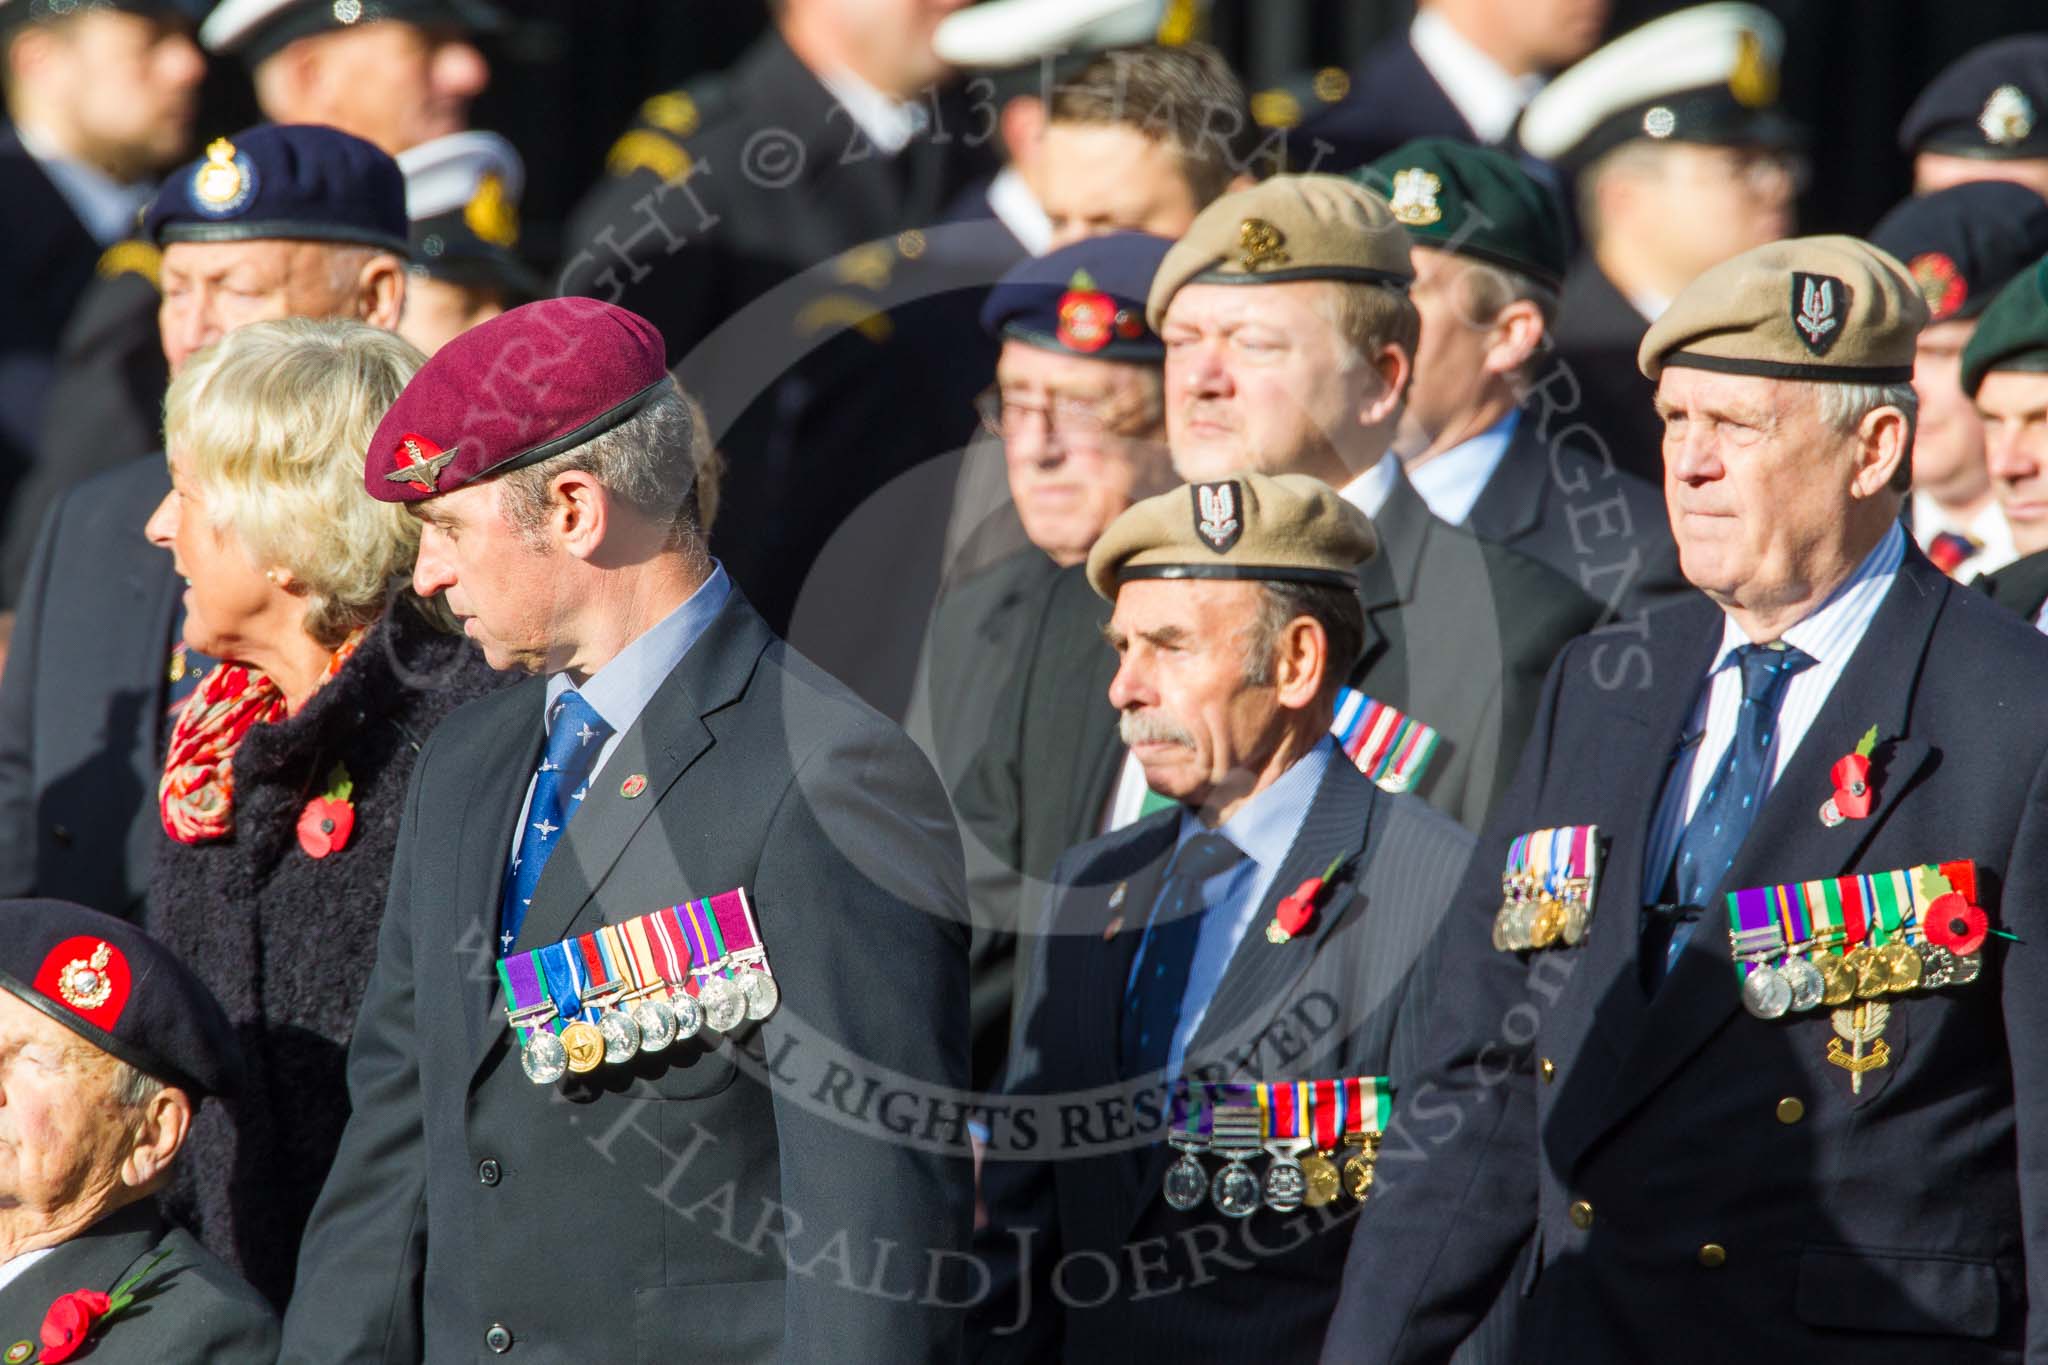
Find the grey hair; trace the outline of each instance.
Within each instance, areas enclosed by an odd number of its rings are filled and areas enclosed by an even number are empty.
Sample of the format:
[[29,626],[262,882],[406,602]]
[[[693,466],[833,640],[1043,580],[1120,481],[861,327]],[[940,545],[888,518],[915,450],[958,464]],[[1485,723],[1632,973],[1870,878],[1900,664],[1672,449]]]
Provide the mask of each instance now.
[[111,1099],[121,1109],[132,1114],[146,1106],[166,1089],[165,1082],[140,1070],[127,1062],[115,1058],[115,1068],[111,1085]]
[[532,543],[539,539],[549,505],[549,483],[558,475],[572,471],[589,472],[612,494],[652,521],[668,524],[674,544],[682,545],[701,534],[704,522],[697,484],[713,459],[702,409],[670,379],[666,388],[634,416],[612,430],[557,455],[503,476],[504,509],[510,524]]
[[1906,453],[1890,485],[1894,491],[1905,492],[1911,488],[1911,449],[1916,428],[1919,402],[1916,391],[1908,380],[1888,384],[1816,382],[1816,409],[1821,419],[1845,434],[1855,431],[1870,413],[1886,407],[1899,408],[1906,421]]
[[1244,681],[1251,686],[1267,686],[1273,682],[1274,659],[1282,633],[1291,621],[1306,615],[1321,625],[1328,642],[1330,658],[1322,690],[1329,693],[1346,680],[1364,649],[1365,618],[1362,603],[1355,589],[1332,585],[1261,580],[1257,615],[1248,628],[1244,664]]

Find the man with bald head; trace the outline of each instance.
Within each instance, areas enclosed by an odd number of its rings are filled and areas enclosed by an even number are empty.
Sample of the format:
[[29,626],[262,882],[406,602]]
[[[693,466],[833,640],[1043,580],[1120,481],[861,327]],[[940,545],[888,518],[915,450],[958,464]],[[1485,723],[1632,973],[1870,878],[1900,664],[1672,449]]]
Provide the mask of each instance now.
[[[0,892],[57,894],[114,914],[130,914],[140,903],[160,827],[154,809],[168,711],[205,669],[180,646],[180,587],[167,559],[144,540],[141,528],[170,487],[163,457],[141,456],[77,487],[56,504],[43,527],[22,594],[11,659],[0,689]],[[154,203],[144,228],[164,250],[159,326],[164,354],[173,373],[195,352],[244,323],[294,316],[351,318],[395,329],[403,307],[407,242],[403,179],[393,159],[364,140],[317,125],[267,125],[209,143],[205,155],[173,174]]]
[[2038,953],[2048,853],[2048,719],[2037,704],[2048,640],[1931,565],[1898,524],[1917,403],[1910,379],[1927,305],[1902,263],[1855,238],[1816,236],[1738,254],[1685,288],[1646,336],[1638,356],[1664,424],[1665,491],[1683,570],[1701,595],[1649,615],[1640,655],[1619,675],[1602,674],[1588,642],[1569,648],[1552,674],[1530,746],[1446,919],[1443,998],[1416,1084],[1398,1100],[1373,1199],[1357,1224],[1324,1360],[1442,1361],[1510,1282],[1521,1362],[2006,1362],[2039,1355],[2048,1336],[2048,1207],[2029,1176],[2048,1156],[2036,1116],[2048,1083],[2048,985]]

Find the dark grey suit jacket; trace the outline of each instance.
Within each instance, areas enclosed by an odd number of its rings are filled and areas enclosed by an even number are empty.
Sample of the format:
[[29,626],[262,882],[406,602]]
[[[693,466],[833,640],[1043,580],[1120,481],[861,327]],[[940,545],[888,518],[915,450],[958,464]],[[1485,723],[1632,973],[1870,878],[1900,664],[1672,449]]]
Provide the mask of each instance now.
[[1630,618],[1667,603],[1694,599],[1697,591],[1683,578],[1661,488],[1614,465],[1572,438],[1567,419],[1525,412],[1518,422],[1509,447],[1474,504],[1466,525],[1480,536],[1542,562],[1599,601],[1614,618]]
[[[1163,1093],[1156,1087],[1132,1090],[1118,1076],[1118,1030],[1129,969],[1173,848],[1180,816],[1175,809],[1080,846],[1063,859],[1004,1100],[1036,1106],[1035,1141],[1026,1142],[1015,1119],[993,1132],[983,1178],[991,1222],[976,1242],[995,1270],[995,1293],[974,1315],[969,1358],[981,1361],[1313,1360],[1334,1300],[1350,1205],[1283,1216],[1263,1210],[1241,1225],[1205,1205],[1188,1215],[1173,1211],[1159,1195],[1170,1152],[1162,1140]],[[1439,925],[1472,846],[1472,836],[1413,798],[1382,793],[1339,755],[1330,765],[1300,832],[1237,949],[1188,1048],[1188,1071],[1207,1080],[1260,1081],[1389,1074],[1398,1088],[1412,1072],[1433,996]],[[1281,897],[1340,857],[1359,858],[1335,883],[1306,932],[1281,946],[1262,932]],[[1108,904],[1116,884],[1125,888],[1121,911]]]
[[155,801],[167,715],[166,672],[180,589],[169,555],[143,539],[143,524],[171,485],[161,454],[141,458],[81,484],[56,503],[31,560],[0,690],[0,896],[42,895],[71,900],[115,915],[138,913],[162,831]]
[[268,1304],[238,1275],[184,1231],[165,1224],[153,1200],[145,1200],[116,1211],[40,1259],[0,1291],[0,1342],[40,1341],[38,1331],[52,1303],[61,1295],[83,1288],[105,1293],[156,1262],[136,1287],[134,1304],[95,1333],[89,1349],[75,1358],[98,1365],[162,1365],[166,1362],[204,1362],[208,1365],[273,1365],[278,1347],[278,1323]]
[[2044,604],[2048,602],[2048,551],[2041,551],[2021,558],[1993,573],[1980,575],[1970,585],[2026,619],[2031,624],[2036,621]]
[[952,1361],[961,1314],[940,1304],[971,1223],[971,1178],[958,1098],[967,1081],[965,935],[957,842],[938,781],[907,738],[778,640],[736,590],[610,757],[540,878],[517,950],[739,886],[752,897],[783,1004],[763,1025],[710,1048],[700,1041],[544,1088],[524,1077],[499,1000],[494,947],[502,878],[527,782],[541,754],[544,685],[539,678],[453,712],[419,760],[400,832],[382,938],[348,1063],[353,1116],[304,1243],[282,1356],[292,1361],[490,1360],[494,1325],[509,1334],[516,1359],[607,1362],[885,1360]]
[[[1940,574],[1910,543],[1898,578],[1764,803],[1721,888],[1732,891],[1971,858],[1989,921],[2022,941],[1989,940],[1975,984],[1886,997],[1888,1063],[1854,1081],[1828,1054],[1838,1037],[1827,1008],[1765,1021],[1743,1011],[1719,894],[1653,997],[1640,985],[1641,887],[1658,796],[1721,638],[1723,615],[1706,601],[1652,614],[1646,639],[1589,637],[1561,658],[1516,782],[1481,840],[1447,922],[1442,979],[1420,1084],[1398,1099],[1375,1196],[1358,1223],[1324,1359],[1402,1365],[1441,1361],[1506,1282],[1516,1294],[1523,1365],[1803,1365],[1807,1363],[2011,1365],[2048,1357],[2048,1200],[2034,1176],[2048,1161],[2039,1119],[2048,1100],[2048,919],[2048,716],[2039,704],[2048,639]],[[1589,933],[1579,946],[1525,954],[1496,951],[1489,942],[1508,845],[1522,832],[1595,823],[1607,845]],[[1866,818],[1828,826],[1817,813],[1834,788],[1829,769],[1875,725],[1874,806]]]

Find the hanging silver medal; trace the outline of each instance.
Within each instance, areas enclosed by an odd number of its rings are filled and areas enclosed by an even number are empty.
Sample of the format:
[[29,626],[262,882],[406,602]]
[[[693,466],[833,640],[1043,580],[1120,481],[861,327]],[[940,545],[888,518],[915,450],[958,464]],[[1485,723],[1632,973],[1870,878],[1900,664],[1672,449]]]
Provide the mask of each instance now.
[[1217,1107],[1212,1125],[1212,1150],[1228,1162],[1211,1181],[1210,1198],[1218,1211],[1232,1218],[1248,1218],[1261,1204],[1263,1197],[1262,1182],[1246,1163],[1260,1148],[1261,1119],[1256,1107],[1238,1105]]
[[747,1019],[747,1003],[745,994],[740,986],[717,969],[698,970],[699,986],[697,1000],[703,1011],[703,1025],[720,1033],[729,1033]]
[[1759,961],[1754,964],[1742,983],[1742,997],[1745,1008],[1754,1016],[1761,1019],[1774,1019],[1782,1017],[1790,1007],[1792,996],[1791,989],[1784,975],[1767,962]]
[[1826,992],[1826,984],[1819,969],[1806,957],[1794,953],[1785,958],[1778,968],[1787,985],[1789,1010],[1796,1012],[1812,1010],[1821,1003]]
[[547,1025],[556,1013],[552,1003],[544,1003],[513,1013],[510,1020],[516,1028],[528,1030],[528,1036],[520,1051],[521,1065],[529,1080],[538,1085],[554,1084],[567,1073],[567,1052],[559,1038]]
[[1184,1126],[1168,1132],[1167,1143],[1179,1154],[1166,1170],[1163,1182],[1163,1196],[1171,1208],[1186,1213],[1199,1206],[1208,1192],[1209,1178],[1198,1154],[1208,1145],[1207,1137],[1198,1131],[1200,1097],[1190,1097],[1191,1110]]

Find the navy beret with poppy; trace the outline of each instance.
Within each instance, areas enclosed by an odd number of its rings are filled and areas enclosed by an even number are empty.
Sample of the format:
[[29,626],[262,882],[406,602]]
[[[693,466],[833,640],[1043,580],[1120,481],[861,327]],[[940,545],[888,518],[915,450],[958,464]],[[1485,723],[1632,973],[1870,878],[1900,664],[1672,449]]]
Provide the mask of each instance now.
[[168,949],[127,921],[61,900],[0,900],[0,987],[102,1050],[150,1076],[198,1097],[234,1095],[239,1086],[243,1063],[232,1024],[206,985]]
[[1978,317],[2005,284],[2048,252],[2048,203],[2032,190],[2012,182],[1990,180],[1969,182],[1903,201],[1886,214],[1871,232],[1868,240],[1906,264],[1930,309],[1930,322]]
[[1154,276],[1172,241],[1136,231],[1087,238],[1015,266],[992,287],[981,311],[981,325],[990,335],[1080,357],[1162,365],[1166,348],[1146,322],[1145,301]]
[[174,243],[288,239],[366,245],[405,256],[409,252],[405,181],[397,162],[374,144],[334,128],[310,124],[264,124],[210,142],[201,157],[171,173],[144,214],[143,236],[160,246]]
[[588,442],[629,420],[671,384],[662,336],[651,322],[628,310],[592,298],[568,297],[529,303],[476,326],[445,345],[414,376],[379,425],[366,456],[365,484],[372,497],[391,502],[416,502],[492,476],[525,467]]

